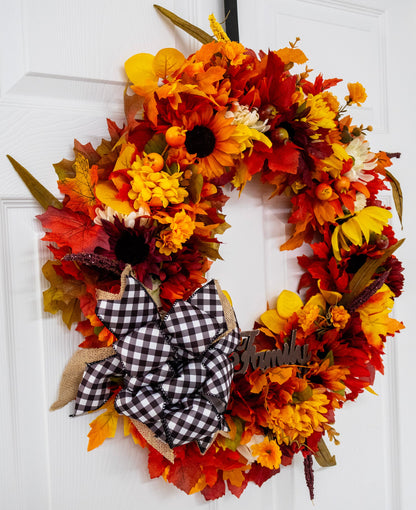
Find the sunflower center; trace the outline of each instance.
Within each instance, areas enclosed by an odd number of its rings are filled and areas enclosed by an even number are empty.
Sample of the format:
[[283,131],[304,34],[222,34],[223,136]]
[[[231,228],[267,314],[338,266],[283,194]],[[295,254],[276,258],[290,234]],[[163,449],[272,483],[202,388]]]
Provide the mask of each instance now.
[[197,125],[191,130],[186,132],[186,137],[185,146],[189,154],[195,154],[196,152],[198,158],[202,158],[207,156],[211,154],[215,147],[215,142],[216,142],[214,134],[209,128],[205,126]]
[[118,240],[115,247],[115,254],[118,259],[130,264],[133,266],[142,262],[146,259],[149,253],[149,247],[143,235],[132,232],[124,231]]

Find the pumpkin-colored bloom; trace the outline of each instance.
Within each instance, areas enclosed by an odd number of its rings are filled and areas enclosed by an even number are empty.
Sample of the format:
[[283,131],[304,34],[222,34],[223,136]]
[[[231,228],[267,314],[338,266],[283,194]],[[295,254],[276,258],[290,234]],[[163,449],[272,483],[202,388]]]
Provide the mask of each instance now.
[[151,206],[162,207],[166,208],[170,204],[181,204],[188,195],[188,192],[180,186],[179,178],[183,175],[180,171],[171,175],[164,171],[154,172],[150,166],[142,165],[138,158],[128,173],[133,179],[131,182],[131,189],[128,193],[129,199],[133,201],[133,208],[138,211],[143,204],[148,204]]
[[337,329],[341,329],[345,328],[346,324],[347,324],[350,318],[350,315],[346,309],[342,306],[333,306],[330,312],[332,325]]
[[271,427],[276,436],[278,443],[290,444],[294,441],[301,443],[314,432],[322,430],[321,425],[329,420],[324,416],[327,412],[326,406],[330,403],[327,396],[318,390],[314,389],[310,398],[300,403],[286,405],[280,408],[270,408]]
[[349,96],[346,96],[345,99],[348,103],[354,103],[358,105],[359,106],[361,106],[361,103],[365,102],[367,95],[364,87],[361,83],[357,82],[355,83],[348,83],[347,85],[349,93]]
[[298,324],[305,333],[312,326],[318,318],[320,314],[320,309],[318,305],[314,305],[309,307],[305,307],[298,312]]
[[165,229],[160,232],[160,239],[156,241],[156,246],[162,254],[169,256],[171,253],[175,253],[182,248],[184,243],[191,237],[195,229],[195,224],[191,217],[183,209],[172,217],[166,216],[166,220],[169,224],[169,228]]
[[251,450],[256,459],[259,464],[267,468],[272,469],[278,469],[280,466],[282,454],[280,448],[276,442],[266,437],[263,442],[251,446]]

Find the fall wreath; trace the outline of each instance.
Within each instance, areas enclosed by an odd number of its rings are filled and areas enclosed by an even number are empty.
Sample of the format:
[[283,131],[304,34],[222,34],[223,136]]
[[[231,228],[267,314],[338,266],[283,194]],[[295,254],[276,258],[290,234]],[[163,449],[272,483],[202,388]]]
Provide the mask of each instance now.
[[[88,451],[99,446],[107,437],[113,437],[119,420],[124,419],[124,431],[136,444],[149,450],[148,463],[150,477],[162,477],[187,493],[201,492],[207,500],[223,496],[227,487],[238,498],[251,480],[259,485],[290,463],[297,452],[303,454],[307,482],[313,498],[312,457],[326,465],[324,436],[337,444],[334,412],[372,386],[376,370],[382,373],[385,340],[404,327],[389,315],[403,285],[402,266],[393,253],[400,244],[388,222],[392,214],[376,197],[390,182],[400,216],[400,186],[388,170],[392,154],[371,152],[365,135],[372,127],[355,126],[346,110],[365,101],[365,88],[359,83],[349,83],[344,105],[328,90],[341,80],[317,77],[311,82],[308,68],[296,75],[291,68],[308,60],[295,43],[280,50],[256,54],[239,43],[230,41],[213,16],[210,21],[214,37],[200,36],[205,44],[187,59],[177,49],[163,49],[155,55],[140,53],[128,59],[125,66],[133,93],[125,91],[126,124],[122,127],[108,120],[109,136],[97,148],[74,141],[75,161],[64,160],[55,165],[62,202],[43,189],[14,159],[10,159],[46,211],[39,216],[52,257],[42,270],[51,287],[43,293],[46,312],[60,312],[69,329],[73,323],[85,338],[65,369],[55,409],[75,399],[75,415],[99,409],[101,413],[90,425]],[[289,251],[306,243],[312,250],[298,258],[303,274],[298,285],[303,297],[285,289],[277,298],[277,305],[263,313],[250,332],[241,333],[229,299],[214,281],[206,283],[205,274],[219,254],[219,237],[228,227],[222,209],[232,188],[244,195],[244,186],[257,174],[274,189],[272,200],[282,193],[291,197],[293,233],[280,249]]]

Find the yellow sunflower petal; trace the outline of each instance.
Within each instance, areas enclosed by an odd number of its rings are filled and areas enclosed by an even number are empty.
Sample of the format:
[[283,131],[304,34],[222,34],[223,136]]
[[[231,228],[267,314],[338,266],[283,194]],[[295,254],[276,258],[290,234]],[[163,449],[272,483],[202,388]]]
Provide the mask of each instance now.
[[[363,233],[359,222],[356,217],[352,217],[341,225],[342,232],[349,241],[356,246],[360,246],[362,243],[362,235]],[[367,236],[366,239],[368,241]]]
[[339,260],[341,259],[340,253],[339,242],[338,236],[339,236],[340,229],[340,225],[337,225],[334,230],[332,235],[331,242],[333,252],[336,259]]

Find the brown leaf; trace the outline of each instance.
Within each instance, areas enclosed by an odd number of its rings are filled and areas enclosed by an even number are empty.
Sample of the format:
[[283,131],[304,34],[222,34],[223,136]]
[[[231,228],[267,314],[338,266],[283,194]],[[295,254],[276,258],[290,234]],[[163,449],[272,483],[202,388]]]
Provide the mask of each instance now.
[[331,455],[323,439],[321,438],[318,443],[318,452],[314,454],[316,460],[321,467],[331,467],[336,465],[336,460],[334,455]]
[[368,258],[367,260],[354,275],[349,285],[349,293],[344,295],[344,296],[340,303],[342,305],[349,305],[352,300],[362,292],[372,278],[377,269],[384,263],[386,259],[392,255],[403,243],[405,239],[403,239],[387,249],[381,257],[372,259],[373,258]]
[[7,157],[17,173],[21,178],[28,189],[32,195],[45,210],[50,206],[60,209],[63,207],[62,203],[51,194],[38,180],[34,178],[32,174],[12,157],[8,154]]
[[159,12],[170,20],[174,24],[199,41],[204,44],[212,42],[215,40],[213,37],[206,32],[185,20],[176,15],[172,12],[160,6],[155,4],[154,6]]
[[385,170],[386,175],[391,183],[392,189],[393,197],[396,209],[400,222],[402,229],[403,229],[402,219],[403,207],[403,196],[401,187],[399,181],[395,178],[391,172],[386,169]]

